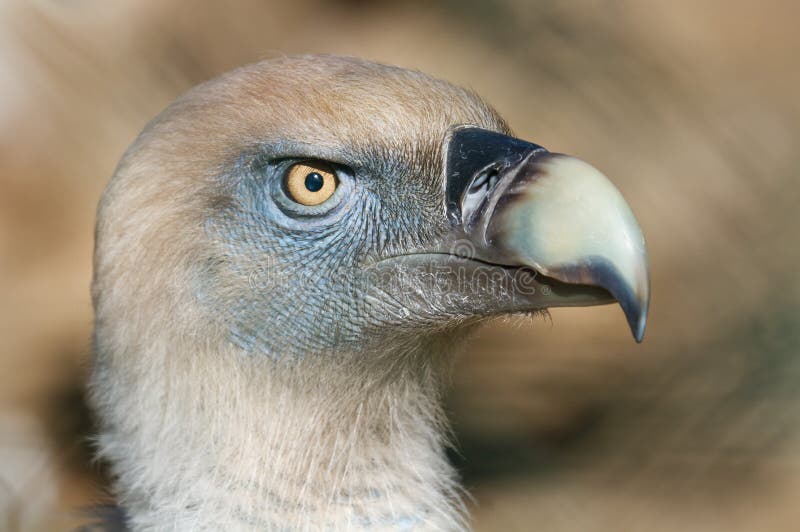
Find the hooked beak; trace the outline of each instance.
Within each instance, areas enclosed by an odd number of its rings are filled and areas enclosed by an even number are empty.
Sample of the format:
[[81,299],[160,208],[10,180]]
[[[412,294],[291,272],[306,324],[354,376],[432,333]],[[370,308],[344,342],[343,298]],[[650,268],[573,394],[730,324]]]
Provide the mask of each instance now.
[[468,241],[477,260],[496,265],[531,268],[560,287],[545,300],[538,298],[535,304],[540,307],[583,306],[619,302],[637,342],[641,342],[644,334],[649,301],[649,285],[647,259],[644,238],[634,215],[618,190],[603,174],[589,164],[567,155],[550,153],[540,146],[501,134],[473,127],[461,127],[453,132],[446,150],[446,210],[452,226],[449,242]]

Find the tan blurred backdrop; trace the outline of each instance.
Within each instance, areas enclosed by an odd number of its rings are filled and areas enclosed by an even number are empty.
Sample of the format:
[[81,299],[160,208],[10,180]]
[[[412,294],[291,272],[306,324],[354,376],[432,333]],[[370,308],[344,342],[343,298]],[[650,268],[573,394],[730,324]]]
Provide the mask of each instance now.
[[90,424],[82,399],[91,317],[89,293],[94,206],[117,160],[145,123],[184,89],[239,65],[282,54],[316,52],[353,55],[414,68],[475,88],[500,110],[519,136],[591,161],[614,179],[636,212],[647,238],[652,268],[651,318],[644,344],[634,345],[618,307],[552,311],[550,318],[487,326],[457,366],[450,406],[461,449],[453,455],[471,492],[475,528],[484,531],[800,531],[800,179],[800,31],[800,7],[794,2],[599,1],[447,0],[400,2],[297,0],[284,3],[250,0],[232,2],[57,0],[0,0],[0,530],[61,530],[75,524],[74,508],[101,500],[105,487],[101,468],[89,463]]

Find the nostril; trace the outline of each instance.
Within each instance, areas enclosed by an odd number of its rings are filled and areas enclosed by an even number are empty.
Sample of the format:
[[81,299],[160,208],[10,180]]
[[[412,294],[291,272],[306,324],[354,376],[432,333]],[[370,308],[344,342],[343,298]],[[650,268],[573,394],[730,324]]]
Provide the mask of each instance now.
[[469,193],[475,193],[479,191],[488,181],[488,177],[486,173],[483,173],[477,177],[470,186]]
[[469,224],[473,217],[477,215],[480,210],[480,206],[490,198],[492,190],[500,179],[500,171],[493,165],[486,168],[477,175],[468,188],[461,201],[461,213],[465,226]]
[[474,180],[469,189],[469,193],[475,193],[480,192],[483,188],[487,191],[494,187],[498,179],[498,171],[494,168],[489,168],[483,172]]

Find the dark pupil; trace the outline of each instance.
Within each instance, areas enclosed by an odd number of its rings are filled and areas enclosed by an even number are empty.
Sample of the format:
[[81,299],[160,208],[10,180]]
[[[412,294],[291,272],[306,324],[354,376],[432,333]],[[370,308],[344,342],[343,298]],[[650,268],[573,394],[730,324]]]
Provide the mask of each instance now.
[[306,175],[304,184],[307,189],[312,192],[317,192],[323,187],[324,183],[324,179],[321,173],[313,172]]

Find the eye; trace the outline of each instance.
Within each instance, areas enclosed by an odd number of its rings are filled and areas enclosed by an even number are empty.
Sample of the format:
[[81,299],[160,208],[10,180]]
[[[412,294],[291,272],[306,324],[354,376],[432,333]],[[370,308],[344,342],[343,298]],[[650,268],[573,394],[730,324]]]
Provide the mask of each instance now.
[[309,206],[315,206],[324,202],[333,195],[339,183],[334,170],[331,166],[321,162],[309,162],[295,163],[287,169],[284,179],[284,188],[289,198],[302,205]]

